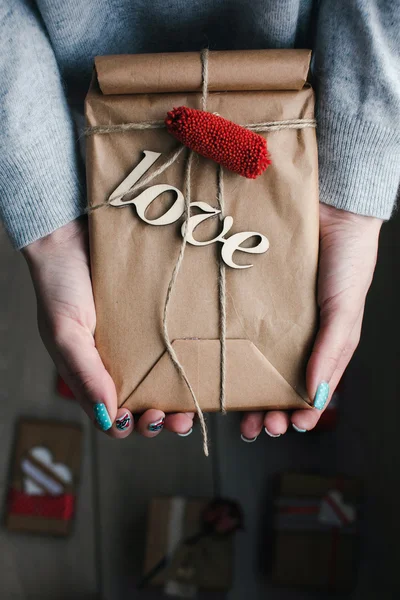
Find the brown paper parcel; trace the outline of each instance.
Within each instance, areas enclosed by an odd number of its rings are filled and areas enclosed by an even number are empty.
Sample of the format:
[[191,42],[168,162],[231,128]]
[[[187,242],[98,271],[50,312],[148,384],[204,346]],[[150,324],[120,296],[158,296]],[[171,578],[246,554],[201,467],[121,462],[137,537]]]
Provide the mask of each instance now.
[[[235,263],[254,265],[246,269],[226,268],[226,406],[228,410],[307,408],[310,404],[305,385],[305,370],[317,324],[316,281],[318,255],[318,187],[316,134],[314,128],[274,130],[266,134],[272,164],[256,181],[224,170],[224,215],[232,215],[234,222],[230,234],[242,231],[257,231],[268,237],[270,248],[265,254],[253,255],[234,252]],[[180,249],[182,219],[166,226],[152,226],[139,218],[133,205],[119,207],[107,206],[89,213],[91,266],[97,317],[95,344],[115,383],[120,404],[137,413],[153,407],[169,412],[193,410],[193,401],[186,384],[170,360],[162,335],[162,318],[167,289]],[[306,81],[310,57],[309,50],[262,50],[210,52],[207,109],[241,125],[291,119],[314,118],[314,92]],[[200,109],[202,78],[200,54],[194,53],[163,54],[96,57],[94,78],[86,100],[87,127],[163,120],[170,109],[183,105]],[[199,247],[187,244],[168,312],[168,335],[204,412],[220,409],[220,356],[218,282],[221,246],[219,242]],[[162,162],[179,144],[164,128],[90,135],[87,139],[87,171],[89,207],[103,203],[143,158],[145,150],[161,153]],[[202,201],[217,207],[217,164],[195,154],[192,168],[191,201]],[[183,191],[187,151],[148,185],[169,184]],[[167,192],[154,199],[146,213],[146,219],[155,219],[165,213],[175,200],[175,194]],[[196,239],[211,240],[221,228],[220,219],[213,217],[196,227]]]

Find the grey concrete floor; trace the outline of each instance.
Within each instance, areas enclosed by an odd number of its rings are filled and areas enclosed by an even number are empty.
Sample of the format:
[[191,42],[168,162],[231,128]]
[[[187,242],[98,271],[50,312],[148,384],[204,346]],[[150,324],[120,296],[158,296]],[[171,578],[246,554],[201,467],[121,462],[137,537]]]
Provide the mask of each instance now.
[[[242,443],[238,433],[238,415],[211,417],[210,424],[213,440],[211,459],[202,456],[199,432],[185,439],[166,433],[151,441],[132,436],[121,442],[115,442],[94,431],[74,403],[58,397],[54,389],[55,375],[52,363],[40,341],[35,322],[35,302],[27,270],[22,257],[11,249],[4,233],[0,231],[0,495],[4,507],[15,422],[21,415],[78,421],[84,425],[85,437],[77,516],[72,536],[64,540],[9,533],[0,527],[0,600],[11,600],[120,600],[139,597],[134,588],[143,560],[146,507],[151,496],[162,494],[205,496],[220,493],[238,499],[245,509],[246,530],[237,536],[235,582],[227,600],[292,600],[331,597],[322,593],[310,593],[274,588],[267,581],[260,546],[268,547],[271,481],[274,474],[285,469],[315,469],[361,476],[365,482],[367,494],[361,530],[361,561],[358,587],[348,598],[385,600],[400,597],[400,586],[398,577],[400,524],[398,496],[400,488],[399,407],[400,355],[398,344],[400,326],[399,307],[400,222],[398,218],[384,227],[378,269],[368,301],[362,340],[348,373],[345,393],[341,400],[339,425],[335,432],[302,435],[291,432],[279,439],[271,439],[263,435],[252,445]],[[142,598],[159,598],[161,594],[152,591],[142,594]]]

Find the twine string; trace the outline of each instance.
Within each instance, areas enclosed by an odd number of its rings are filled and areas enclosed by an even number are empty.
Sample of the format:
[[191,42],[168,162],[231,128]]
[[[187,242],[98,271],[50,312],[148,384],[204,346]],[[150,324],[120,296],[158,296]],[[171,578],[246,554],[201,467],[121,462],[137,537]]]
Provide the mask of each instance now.
[[[219,323],[220,345],[220,409],[222,414],[226,414],[226,398],[225,394],[226,380],[226,268],[221,256],[219,262],[218,290],[219,302]],[[224,197],[223,174],[223,169],[222,165],[219,165],[217,176],[217,200],[220,211],[220,220],[223,221],[224,217]]]
[[[163,311],[162,324],[162,331],[164,344],[172,363],[183,380],[189,391],[200,423],[203,440],[203,450],[207,457],[209,453],[207,428],[203,412],[197,399],[195,392],[173,347],[168,333],[168,313],[172,295],[183,260],[187,242],[188,221],[190,216],[191,179],[193,156],[193,151],[189,150],[185,169],[184,192],[184,223],[182,240],[179,253],[171,275],[166,294]],[[218,286],[220,353],[220,412],[226,414],[226,269],[221,257],[219,263]],[[123,201],[131,200],[137,191],[147,185],[173,164],[174,164],[185,148],[181,143],[177,148],[170,152],[162,164],[148,175],[137,182],[127,191],[102,202],[87,208],[86,212],[91,213],[97,209],[110,206],[112,201],[119,199]],[[102,126],[92,126],[85,129],[85,136],[130,132],[131,131],[165,128],[165,121],[145,121]],[[256,132],[271,132],[286,129],[302,129],[310,127],[316,127],[316,119],[304,118],[278,121],[255,123],[244,125],[247,129]],[[202,86],[201,107],[203,111],[207,110],[208,90],[208,61],[209,53],[208,49],[203,49],[200,56],[201,60]],[[217,201],[220,211],[220,221],[224,219],[224,200],[223,167],[219,165],[217,173]]]
[[193,156],[193,151],[189,149],[185,172],[184,195],[185,203],[183,236],[178,257],[174,266],[167,290],[164,306],[162,324],[163,338],[167,352],[174,366],[185,383],[191,395],[195,409],[199,419],[202,433],[204,454],[208,457],[208,436],[206,424],[203,412],[199,404],[193,388],[181,364],[171,343],[168,328],[168,312],[171,298],[180,269],[182,264],[187,243],[187,226],[190,215],[191,183],[191,175]]
[[207,110],[208,90],[208,63],[209,51],[206,47],[201,51],[200,55],[202,67],[202,87],[201,108],[204,112]]
[[[105,134],[121,133],[139,130],[158,129],[162,129],[166,128],[165,121],[156,121],[123,123],[119,124],[92,126],[85,128],[84,133],[86,137]],[[302,118],[300,119],[294,119],[244,124],[240,125],[249,130],[259,133],[277,131],[285,129],[302,129],[312,127],[316,128],[316,120],[312,118]]]
[[[119,199],[126,201],[131,200],[136,192],[147,185],[162,173],[176,161],[186,147],[182,143],[177,148],[170,152],[160,166],[145,177],[140,179],[136,184],[126,192],[119,194],[108,200],[91,206],[86,209],[86,213],[90,213],[100,208],[110,206],[112,201]],[[257,133],[267,132],[271,132],[289,129],[293,129],[300,130],[306,128],[316,128],[316,119],[294,119],[279,121],[255,123],[242,126]],[[161,128],[165,128],[165,123],[158,121],[149,122],[143,123],[129,123],[106,126],[93,126],[85,129],[85,136],[119,133],[123,133],[129,131]]]

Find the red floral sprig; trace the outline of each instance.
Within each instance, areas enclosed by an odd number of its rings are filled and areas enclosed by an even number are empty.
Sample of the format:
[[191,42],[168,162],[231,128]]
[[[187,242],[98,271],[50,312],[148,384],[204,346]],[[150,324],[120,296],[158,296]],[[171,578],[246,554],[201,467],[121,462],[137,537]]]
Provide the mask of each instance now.
[[169,112],[165,122],[168,131],[182,143],[199,154],[220,164],[229,170],[248,178],[254,179],[263,173],[271,162],[267,149],[267,144],[265,138],[258,134],[215,114],[190,108],[185,106],[181,106]]

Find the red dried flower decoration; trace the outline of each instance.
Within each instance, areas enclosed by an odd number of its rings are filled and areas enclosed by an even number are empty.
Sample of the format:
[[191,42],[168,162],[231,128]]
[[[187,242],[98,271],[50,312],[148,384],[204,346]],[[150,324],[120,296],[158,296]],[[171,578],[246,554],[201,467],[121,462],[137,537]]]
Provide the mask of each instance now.
[[169,112],[165,122],[168,131],[182,143],[203,156],[213,160],[230,170],[245,177],[254,179],[263,173],[271,162],[268,154],[266,140],[262,136],[224,118],[211,113],[182,106]]

